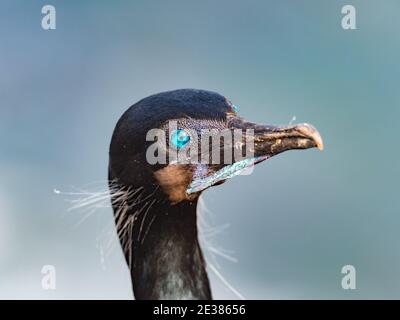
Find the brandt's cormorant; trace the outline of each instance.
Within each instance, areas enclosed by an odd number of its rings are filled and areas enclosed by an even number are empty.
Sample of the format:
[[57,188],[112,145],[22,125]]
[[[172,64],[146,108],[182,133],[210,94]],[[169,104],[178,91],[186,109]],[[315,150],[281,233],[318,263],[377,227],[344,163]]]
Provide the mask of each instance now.
[[[135,299],[211,299],[211,295],[205,260],[199,245],[196,218],[196,209],[199,195],[207,188],[221,183],[243,170],[282,152],[293,149],[323,148],[322,140],[317,130],[309,124],[302,124],[283,126],[262,125],[247,121],[238,115],[237,109],[230,101],[220,94],[208,91],[191,89],[183,89],[156,94],[145,98],[130,107],[118,121],[113,134],[109,152],[109,184],[117,231],[130,271]],[[148,139],[148,133],[153,129],[165,130],[168,144],[176,149],[185,149],[200,137],[203,129],[211,129],[211,136],[224,132],[254,130],[244,134],[253,144],[249,149],[253,154],[238,161],[226,162],[222,155],[220,162],[183,163],[178,160],[162,163],[152,163],[148,158],[149,147],[154,144],[155,140]],[[223,155],[227,152],[226,144],[214,141],[210,147],[216,147]],[[166,130],[170,121],[177,123],[177,128],[172,132]],[[242,150],[247,143],[232,143],[232,148]],[[195,147],[195,156],[200,149]]]

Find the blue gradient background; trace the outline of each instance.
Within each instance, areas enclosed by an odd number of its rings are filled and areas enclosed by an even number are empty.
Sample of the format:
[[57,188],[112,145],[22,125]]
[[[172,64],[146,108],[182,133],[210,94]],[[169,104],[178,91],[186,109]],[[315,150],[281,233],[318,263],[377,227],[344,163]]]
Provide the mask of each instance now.
[[[111,208],[101,208],[76,227],[84,213],[68,210],[67,196],[54,194],[54,188],[66,191],[100,180],[95,186],[106,189],[108,146],[114,125],[124,110],[138,100],[150,94],[171,89],[191,87],[218,91],[240,106],[240,114],[251,120],[268,123],[288,123],[295,114],[298,122],[310,122],[320,130],[325,142],[325,151],[288,152],[259,165],[251,176],[239,177],[204,193],[204,200],[211,212],[211,225],[219,226],[229,223],[230,227],[214,237],[213,242],[220,247],[235,251],[236,264],[218,257],[219,272],[245,297],[259,299],[296,298],[400,298],[399,134],[400,18],[400,1],[327,1],[76,1],[8,1],[0,3],[0,298],[76,299],[85,298],[132,298],[128,271],[112,228]],[[49,2],[57,8],[57,30],[44,32],[41,27],[41,7]],[[352,3],[357,9],[357,30],[347,32],[341,28],[341,6]],[[46,264],[55,265],[57,272],[57,290],[47,292],[41,288],[41,267]],[[357,272],[357,290],[341,289],[341,267],[347,264],[355,265]],[[214,298],[236,298],[215,276],[211,275]],[[111,253],[102,259],[101,250],[103,236],[107,233],[116,244]]]

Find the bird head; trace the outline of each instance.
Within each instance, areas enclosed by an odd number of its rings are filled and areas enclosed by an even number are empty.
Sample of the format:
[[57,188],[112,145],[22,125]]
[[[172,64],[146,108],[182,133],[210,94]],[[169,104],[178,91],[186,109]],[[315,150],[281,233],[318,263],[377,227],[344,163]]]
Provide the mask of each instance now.
[[285,126],[276,126],[251,122],[246,120],[240,116],[236,107],[225,97],[217,93],[202,90],[182,89],[157,94],[143,99],[127,110],[117,123],[110,146],[110,161],[109,170],[110,180],[117,180],[119,184],[135,188],[142,187],[158,187],[172,205],[185,201],[193,201],[207,188],[218,185],[235,176],[247,172],[257,164],[282,152],[290,150],[314,148],[323,149],[323,144],[320,134],[313,126],[305,123]]

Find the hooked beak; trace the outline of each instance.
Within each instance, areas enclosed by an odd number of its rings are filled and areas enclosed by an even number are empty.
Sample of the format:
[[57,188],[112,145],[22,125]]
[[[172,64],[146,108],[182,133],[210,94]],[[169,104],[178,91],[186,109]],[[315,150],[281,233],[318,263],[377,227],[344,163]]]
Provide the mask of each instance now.
[[257,126],[257,131],[255,130],[254,146],[255,156],[262,156],[267,155],[270,157],[289,150],[298,149],[307,149],[315,147],[322,151],[323,149],[323,142],[321,136],[315,127],[306,123],[299,124],[285,127],[277,126]]
[[253,139],[254,145],[253,156],[232,164],[224,166],[211,175],[193,180],[186,192],[189,194],[199,192],[211,186],[221,183],[230,178],[239,174],[245,169],[250,167],[269,158],[285,151],[296,149],[307,149],[315,147],[323,151],[323,141],[318,131],[312,125],[305,123],[286,126],[281,126],[261,125],[246,121],[242,118],[238,117],[230,118],[229,125],[229,129],[233,130],[240,129],[243,131],[250,129],[254,131],[250,136],[246,134],[246,139]]
[[317,129],[310,124],[304,123],[293,125],[283,126],[261,125],[245,121],[244,119],[235,117],[230,123],[230,129],[237,129],[246,130],[250,129],[254,131],[252,136],[254,140],[254,157],[266,157],[268,158],[288,150],[299,149],[307,149],[316,147],[320,150],[323,150],[323,141]]

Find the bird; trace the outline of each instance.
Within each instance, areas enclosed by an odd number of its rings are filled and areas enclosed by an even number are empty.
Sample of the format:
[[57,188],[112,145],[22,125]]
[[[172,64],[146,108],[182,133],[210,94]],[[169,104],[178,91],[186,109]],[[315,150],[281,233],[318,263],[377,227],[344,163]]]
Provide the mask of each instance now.
[[[108,182],[116,230],[130,274],[134,298],[140,300],[156,300],[173,299],[208,300],[212,298],[206,262],[199,241],[197,222],[197,210],[199,198],[203,191],[216,185],[220,185],[245,169],[253,166],[287,150],[317,148],[323,150],[323,142],[320,134],[312,125],[305,123],[284,126],[264,125],[248,121],[239,115],[237,107],[226,97],[213,91],[194,89],[180,89],[158,93],[144,98],[127,109],[118,120],[112,135],[109,151]],[[251,156],[245,156],[239,161],[232,160],[228,163],[187,162],[172,161],[149,163],[148,150],[155,142],[147,137],[153,128],[166,132],[167,145],[183,150],[191,144],[196,134],[201,135],[201,131],[210,129],[211,135],[237,130],[248,133]],[[212,137],[206,142],[223,154],[229,154],[219,142],[213,144]],[[176,131],[166,130],[167,124],[172,121],[176,122]],[[234,144],[233,148],[244,148],[243,143]],[[196,148],[198,157],[200,152]]]

